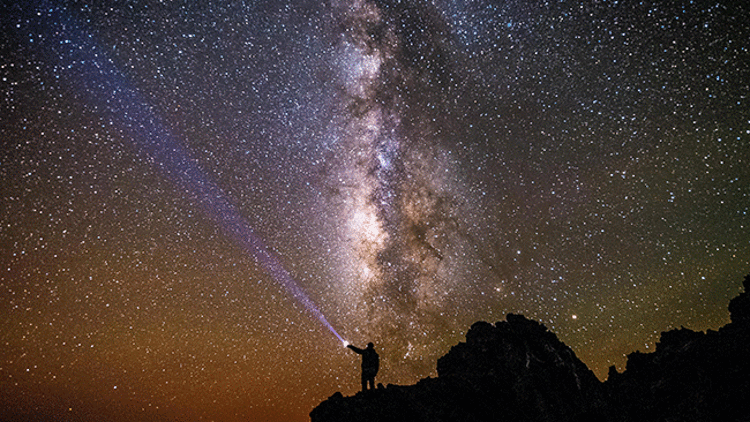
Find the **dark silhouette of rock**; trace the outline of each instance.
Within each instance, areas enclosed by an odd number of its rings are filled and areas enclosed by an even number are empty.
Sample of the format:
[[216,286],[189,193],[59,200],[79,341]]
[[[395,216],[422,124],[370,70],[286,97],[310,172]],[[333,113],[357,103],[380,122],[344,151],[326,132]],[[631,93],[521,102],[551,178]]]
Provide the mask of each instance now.
[[610,367],[610,376],[605,384],[611,408],[620,421],[750,421],[750,368],[750,275],[744,279],[745,291],[731,301],[729,307],[732,321],[717,331],[711,330],[705,333],[682,328],[662,333],[655,352],[647,354],[636,352],[629,355],[625,371],[621,375]]
[[543,325],[519,315],[509,314],[506,322],[499,322],[494,325],[483,322],[474,323],[466,336],[466,342],[453,347],[450,352],[437,361],[438,379],[445,379],[447,383],[466,384],[473,397],[481,397],[481,402],[495,403],[495,408],[483,420],[506,420],[497,414],[515,414],[507,420],[559,421],[578,420],[585,415],[602,414],[603,407],[599,381],[590,369],[576,357],[574,352]]
[[604,405],[600,381],[576,356],[574,352],[541,324],[519,315],[508,314],[506,322],[499,322],[494,325],[484,322],[476,322],[467,333],[465,343],[459,343],[438,361],[438,377],[424,379],[412,386],[389,385],[385,388],[345,398],[338,392],[319,405],[311,414],[312,422],[352,421],[555,421],[603,420]]
[[739,325],[744,325],[750,323],[750,274],[748,274],[743,281],[744,292],[730,301],[728,308],[732,323]]
[[505,321],[494,324],[476,322],[467,333],[466,341],[455,346],[437,362],[438,377],[424,379],[411,386],[390,385],[348,397],[337,392],[310,413],[312,422],[377,421],[499,421],[559,422],[572,421],[727,421],[750,422],[750,338],[750,274],[744,280],[745,291],[729,303],[731,322],[717,331],[697,332],[683,328],[663,332],[654,353],[635,352],[629,355],[625,371],[620,373],[612,366],[606,383],[601,383],[572,350],[541,324],[519,315],[509,314]]

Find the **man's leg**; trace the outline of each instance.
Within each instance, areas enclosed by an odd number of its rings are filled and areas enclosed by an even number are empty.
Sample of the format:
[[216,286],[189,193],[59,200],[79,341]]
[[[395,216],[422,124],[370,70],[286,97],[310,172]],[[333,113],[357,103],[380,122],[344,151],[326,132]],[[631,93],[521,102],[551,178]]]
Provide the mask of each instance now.
[[362,391],[367,391],[367,378],[365,374],[363,372],[361,380],[362,387]]

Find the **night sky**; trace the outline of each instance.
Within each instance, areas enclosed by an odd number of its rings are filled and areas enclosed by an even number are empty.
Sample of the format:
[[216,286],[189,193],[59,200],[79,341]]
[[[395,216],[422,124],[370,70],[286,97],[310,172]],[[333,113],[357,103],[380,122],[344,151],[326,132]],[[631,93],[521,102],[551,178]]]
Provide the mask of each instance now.
[[545,323],[603,380],[612,364],[623,370],[627,353],[652,351],[660,333],[671,328],[716,329],[730,321],[727,306],[750,268],[750,6],[742,2],[496,1],[342,0],[271,2],[51,2],[36,6],[3,2],[0,11],[0,176],[0,420],[142,420],[305,421],[313,407],[338,390],[348,396],[359,390],[359,356],[344,348],[336,334],[360,347],[373,340],[383,362],[376,382],[408,385],[435,373],[436,362],[477,320],[500,321],[511,311]]

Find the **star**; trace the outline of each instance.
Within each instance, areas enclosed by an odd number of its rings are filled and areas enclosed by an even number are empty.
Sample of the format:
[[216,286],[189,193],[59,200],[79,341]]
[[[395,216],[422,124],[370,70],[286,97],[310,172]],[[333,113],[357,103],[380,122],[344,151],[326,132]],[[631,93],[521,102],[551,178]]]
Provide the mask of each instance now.
[[376,343],[381,360],[378,382],[408,385],[436,373],[436,362],[479,320],[495,322],[514,312],[545,324],[603,380],[611,364],[622,370],[627,353],[652,350],[661,331],[681,326],[702,332],[728,323],[727,305],[750,267],[748,137],[748,7],[740,4],[580,3],[567,1],[423,2],[358,0],[328,2],[164,4],[150,2],[108,6],[63,2],[50,6],[2,5],[1,124],[0,292],[3,316],[0,388],[8,395],[0,419],[40,419],[52,414],[111,420],[198,419],[303,421],[313,407],[337,391],[353,395],[359,388],[359,361],[339,345]]

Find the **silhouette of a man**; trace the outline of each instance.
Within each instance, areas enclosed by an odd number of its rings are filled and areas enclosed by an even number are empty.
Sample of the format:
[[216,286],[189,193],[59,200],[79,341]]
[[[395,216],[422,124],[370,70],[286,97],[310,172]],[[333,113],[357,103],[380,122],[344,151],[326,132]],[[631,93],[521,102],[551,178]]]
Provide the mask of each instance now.
[[375,390],[375,386],[374,379],[379,369],[379,356],[374,348],[374,345],[371,341],[364,350],[351,345],[346,346],[362,356],[362,362],[361,366],[362,370],[362,376],[361,380],[362,384],[362,391],[367,391],[368,382],[371,390]]

